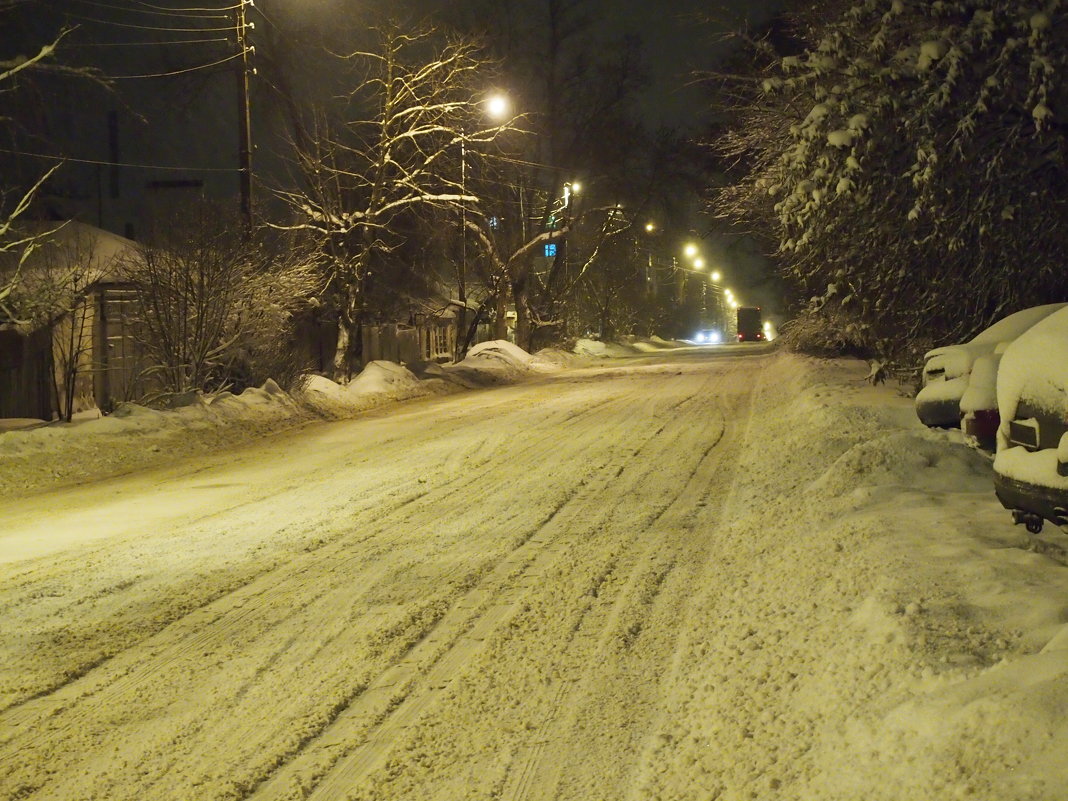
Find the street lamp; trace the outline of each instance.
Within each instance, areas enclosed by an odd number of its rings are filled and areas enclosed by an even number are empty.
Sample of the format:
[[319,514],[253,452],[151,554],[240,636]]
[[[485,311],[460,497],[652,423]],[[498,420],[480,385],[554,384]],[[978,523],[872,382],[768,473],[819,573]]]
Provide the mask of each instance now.
[[718,271],[713,271],[710,276],[711,282],[718,283],[722,278],[722,274]]
[[510,104],[508,98],[501,94],[493,94],[485,102],[486,113],[492,120],[502,120],[506,118],[510,110]]
[[687,257],[692,258],[697,255],[698,249],[696,245],[692,243],[688,243],[684,249],[684,253]]
[[[461,263],[457,282],[458,298],[460,306],[457,329],[456,354],[458,359],[464,349],[466,334],[466,316],[467,304],[466,285],[467,241],[466,226],[466,145],[467,135],[466,128],[462,127],[460,132],[461,162],[460,202],[461,206]],[[503,121],[510,114],[510,103],[507,97],[500,93],[494,93],[484,99],[483,103],[485,115],[495,121]]]
[[702,270],[705,266],[705,262],[703,258],[698,257],[693,260],[694,269],[698,270]]

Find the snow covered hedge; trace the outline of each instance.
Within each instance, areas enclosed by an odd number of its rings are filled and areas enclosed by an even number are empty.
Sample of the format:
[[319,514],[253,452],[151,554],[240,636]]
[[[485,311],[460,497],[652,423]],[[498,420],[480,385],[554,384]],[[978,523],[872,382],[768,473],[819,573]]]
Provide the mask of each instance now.
[[785,274],[808,300],[806,315],[818,321],[799,328],[819,332],[819,321],[832,319],[838,336],[873,354],[907,359],[936,344],[965,337],[1012,310],[1068,296],[1064,204],[1051,202],[1065,181],[1064,78],[1068,64],[1068,17],[1059,5],[1032,6],[1008,0],[865,0],[840,5],[838,12],[797,22],[799,35],[807,45],[799,55],[766,57],[757,77],[732,94],[733,125],[715,145],[722,154],[745,163],[745,171],[719,198],[719,212],[772,227]]

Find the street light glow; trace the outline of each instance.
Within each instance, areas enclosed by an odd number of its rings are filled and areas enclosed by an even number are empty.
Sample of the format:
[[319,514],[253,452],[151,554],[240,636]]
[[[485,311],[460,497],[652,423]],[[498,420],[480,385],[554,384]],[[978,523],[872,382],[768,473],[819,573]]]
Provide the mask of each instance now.
[[504,95],[496,94],[489,97],[486,101],[486,111],[489,116],[496,120],[501,120],[508,116],[510,105],[508,99]]
[[722,278],[722,274],[718,271],[713,271],[710,276],[711,280],[714,282],[719,282]]
[[693,243],[689,243],[684,247],[684,252],[687,257],[693,258],[697,254],[698,250],[697,246]]
[[695,269],[700,270],[704,268],[705,262],[703,258],[698,257],[694,260],[693,264]]
[[655,229],[656,227],[654,223],[653,222],[650,222],[646,223],[645,228],[646,232],[652,233]]

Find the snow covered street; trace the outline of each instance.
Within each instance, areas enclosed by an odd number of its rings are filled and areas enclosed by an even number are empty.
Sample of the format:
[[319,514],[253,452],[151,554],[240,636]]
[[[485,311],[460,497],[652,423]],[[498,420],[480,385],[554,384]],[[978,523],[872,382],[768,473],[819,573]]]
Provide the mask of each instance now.
[[381,407],[349,420],[310,423],[210,455],[159,464],[110,480],[10,496],[0,507],[0,799],[239,799],[729,801],[744,799],[1066,801],[1068,789],[1068,569],[1026,548],[1026,536],[994,499],[989,458],[916,421],[911,399],[864,382],[865,364],[848,360],[820,362],[766,347],[677,350],[539,374],[519,383]]

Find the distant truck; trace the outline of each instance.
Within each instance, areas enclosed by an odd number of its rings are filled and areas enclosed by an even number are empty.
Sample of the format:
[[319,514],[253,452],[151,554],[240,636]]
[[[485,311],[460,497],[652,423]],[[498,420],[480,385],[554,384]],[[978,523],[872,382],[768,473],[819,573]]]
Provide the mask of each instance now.
[[765,341],[761,311],[760,307],[738,307],[737,312],[737,338],[739,342],[760,342]]

